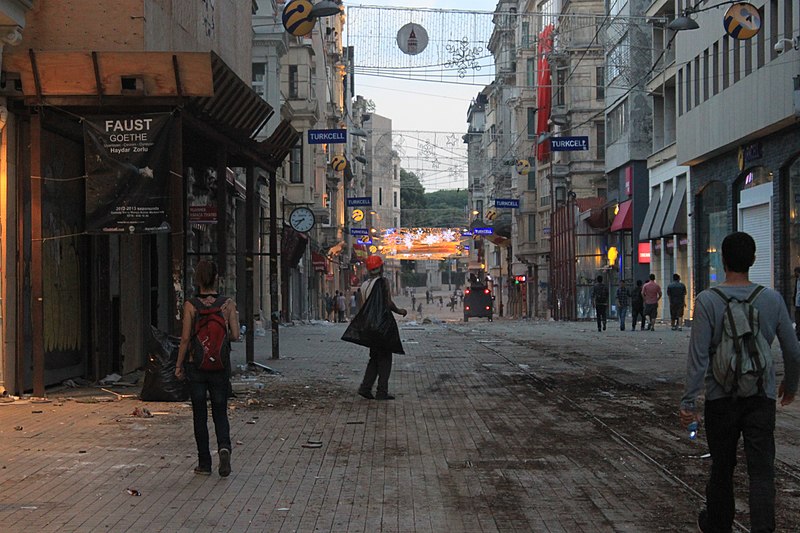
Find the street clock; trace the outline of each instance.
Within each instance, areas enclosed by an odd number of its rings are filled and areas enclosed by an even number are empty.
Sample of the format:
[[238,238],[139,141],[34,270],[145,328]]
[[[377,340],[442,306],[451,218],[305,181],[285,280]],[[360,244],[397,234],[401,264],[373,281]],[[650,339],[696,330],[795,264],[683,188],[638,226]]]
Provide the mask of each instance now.
[[311,230],[315,223],[315,216],[310,208],[302,206],[294,209],[290,215],[289,222],[292,228],[299,232],[305,233]]

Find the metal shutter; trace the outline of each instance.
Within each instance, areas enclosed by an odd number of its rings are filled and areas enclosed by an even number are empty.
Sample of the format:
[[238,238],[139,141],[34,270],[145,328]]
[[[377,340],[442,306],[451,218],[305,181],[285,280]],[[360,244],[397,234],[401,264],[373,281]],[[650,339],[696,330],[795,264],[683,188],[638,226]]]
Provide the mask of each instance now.
[[770,203],[765,203],[739,209],[739,229],[751,235],[756,243],[756,260],[749,272],[750,281],[772,288],[773,284],[773,239],[771,222]]

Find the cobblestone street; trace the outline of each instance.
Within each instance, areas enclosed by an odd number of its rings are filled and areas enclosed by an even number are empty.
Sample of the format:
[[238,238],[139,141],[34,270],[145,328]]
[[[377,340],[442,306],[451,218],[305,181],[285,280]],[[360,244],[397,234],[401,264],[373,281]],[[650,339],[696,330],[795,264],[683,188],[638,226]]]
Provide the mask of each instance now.
[[[68,531],[471,532],[605,532],[693,531],[708,467],[704,437],[690,443],[676,418],[689,331],[621,332],[610,321],[608,332],[596,333],[592,324],[498,320],[440,321],[458,315],[432,308],[433,323],[400,320],[406,355],[396,356],[390,385],[396,401],[369,401],[354,394],[367,361],[365,349],[339,341],[345,324],[318,323],[281,327],[281,360],[269,360],[270,337],[257,337],[256,360],[279,371],[281,375],[253,374],[232,403],[233,473],[229,478],[194,476],[195,457],[190,405],[181,403],[146,403],[95,388],[51,391],[46,404],[23,400],[0,405],[0,517],[8,531]],[[795,531],[800,521],[800,410],[796,405],[778,409],[778,531]],[[748,525],[746,493],[737,496],[737,528]],[[134,408],[147,406],[153,418],[131,417]],[[116,394],[136,394],[140,388],[115,387]],[[243,363],[244,344],[236,344],[234,357]],[[322,448],[302,447],[310,441],[322,441]]]

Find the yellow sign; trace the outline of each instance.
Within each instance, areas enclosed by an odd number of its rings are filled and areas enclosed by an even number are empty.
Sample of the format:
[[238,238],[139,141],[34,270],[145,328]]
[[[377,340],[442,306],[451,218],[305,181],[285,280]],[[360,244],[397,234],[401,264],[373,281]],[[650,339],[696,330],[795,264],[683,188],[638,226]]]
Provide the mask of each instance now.
[[351,215],[352,220],[356,222],[361,222],[364,218],[364,214],[363,210],[359,209],[354,209]]
[[369,248],[370,253],[374,254],[377,253],[378,249],[378,247],[374,245],[371,245]]
[[616,260],[618,256],[618,252],[617,248],[612,246],[608,250],[608,251],[607,255],[610,263],[613,264]]

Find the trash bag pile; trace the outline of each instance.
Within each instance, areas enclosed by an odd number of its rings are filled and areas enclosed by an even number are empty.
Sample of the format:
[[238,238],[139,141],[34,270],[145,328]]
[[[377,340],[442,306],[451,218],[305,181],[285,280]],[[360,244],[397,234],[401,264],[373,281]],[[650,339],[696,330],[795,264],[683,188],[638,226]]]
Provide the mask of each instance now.
[[180,338],[172,336],[151,326],[151,335],[147,342],[147,350],[148,356],[140,399],[144,401],[177,402],[187,401],[189,397],[189,385],[187,380],[178,380],[175,373]]
[[398,326],[386,299],[386,280],[381,277],[376,280],[375,285],[363,306],[352,320],[341,338],[342,340],[370,348],[376,348],[398,354],[405,354],[400,338]]

